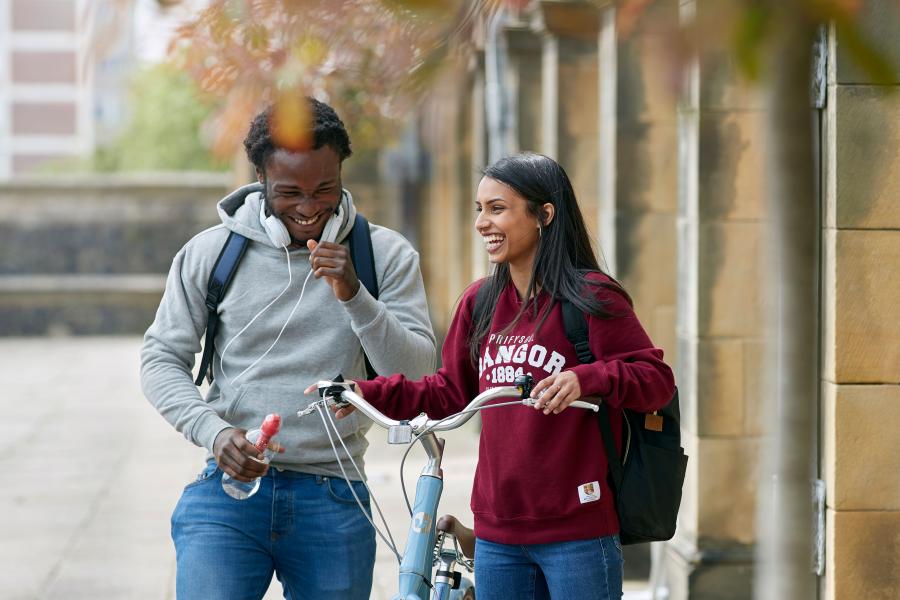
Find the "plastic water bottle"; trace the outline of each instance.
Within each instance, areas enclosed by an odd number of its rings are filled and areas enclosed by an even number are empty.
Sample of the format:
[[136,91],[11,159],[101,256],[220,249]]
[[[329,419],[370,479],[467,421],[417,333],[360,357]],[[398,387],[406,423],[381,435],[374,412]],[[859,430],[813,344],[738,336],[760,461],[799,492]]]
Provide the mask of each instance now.
[[[281,421],[279,414],[268,414],[264,420],[260,428],[251,430],[246,433],[246,438],[255,446],[257,450],[263,453],[263,459],[252,459],[267,464],[276,453],[268,448],[270,440],[279,432]],[[248,482],[243,482],[223,473],[222,480],[223,490],[231,497],[240,500],[247,499],[256,493],[260,485],[260,477]]]

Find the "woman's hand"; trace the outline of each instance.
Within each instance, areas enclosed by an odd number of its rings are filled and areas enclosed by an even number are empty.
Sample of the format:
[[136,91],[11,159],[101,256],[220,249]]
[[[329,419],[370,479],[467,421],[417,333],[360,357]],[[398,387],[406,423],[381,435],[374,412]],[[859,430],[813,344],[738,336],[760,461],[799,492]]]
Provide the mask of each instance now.
[[535,385],[531,393],[531,398],[536,400],[534,406],[535,410],[543,410],[544,415],[552,413],[557,414],[563,411],[573,402],[581,397],[581,388],[576,374],[572,371],[561,371],[542,380]]
[[[341,407],[333,406],[331,407],[337,419],[342,419],[350,415],[355,409],[355,407],[351,405]],[[308,395],[317,391],[317,384],[313,384],[304,390],[304,394]],[[354,380],[355,393],[362,398],[364,398],[359,387]]]

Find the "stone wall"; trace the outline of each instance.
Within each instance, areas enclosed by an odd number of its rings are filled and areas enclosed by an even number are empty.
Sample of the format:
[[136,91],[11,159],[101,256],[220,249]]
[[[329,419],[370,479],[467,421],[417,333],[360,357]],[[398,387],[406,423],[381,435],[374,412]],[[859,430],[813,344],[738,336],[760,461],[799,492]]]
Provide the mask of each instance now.
[[[763,186],[764,114],[760,94],[743,84],[730,54],[723,52],[706,56],[688,69],[689,78],[679,110],[678,300],[677,305],[678,366],[684,443],[690,458],[677,536],[668,546],[670,598],[715,599],[752,597],[754,543],[756,539],[756,496],[762,436],[760,382],[763,356],[765,199]],[[712,7],[708,2],[680,2],[681,19],[689,21]]]
[[[900,588],[900,436],[900,319],[896,318],[900,289],[900,157],[900,77],[888,85],[874,85],[847,56],[841,37],[831,30],[828,99],[825,121],[825,196],[823,314],[824,357],[822,377],[822,462],[827,489],[826,575],[821,596],[827,600],[853,598],[880,599],[897,598]],[[900,65],[900,6],[889,0],[868,1],[860,13],[864,31],[895,65]]]
[[70,176],[47,179],[19,179],[0,185],[0,335],[105,334],[142,333],[151,322],[164,289],[165,275],[177,250],[196,233],[218,222],[215,205],[232,184],[228,175],[208,174],[164,174],[141,176]]
[[[677,18],[677,6],[674,1],[656,2],[655,11],[643,19],[629,36],[618,43],[616,61],[616,130],[614,156],[616,165],[614,214],[600,217],[613,219],[615,238],[615,273],[633,298],[636,312],[656,345],[664,349],[667,362],[672,365],[677,363],[675,332],[677,262],[678,160],[678,128],[676,92],[669,83],[671,66],[663,62],[665,38],[660,24]],[[600,160],[610,160],[605,154]]]

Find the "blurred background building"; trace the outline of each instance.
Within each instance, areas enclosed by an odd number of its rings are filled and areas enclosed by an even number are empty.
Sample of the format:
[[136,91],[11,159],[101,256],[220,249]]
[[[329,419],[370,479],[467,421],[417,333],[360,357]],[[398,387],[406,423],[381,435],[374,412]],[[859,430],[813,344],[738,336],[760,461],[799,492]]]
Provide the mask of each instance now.
[[[766,429],[762,375],[766,367],[767,238],[765,88],[746,83],[731,52],[706,53],[683,70],[673,69],[671,29],[715,10],[715,2],[659,0],[623,33],[614,2],[560,1],[518,2],[475,22],[469,38],[474,50],[398,128],[387,147],[361,149],[348,162],[345,183],[370,219],[403,232],[419,248],[435,329],[443,335],[464,286],[488,272],[481,241],[473,230],[473,196],[480,168],[508,153],[529,150],[554,156],[568,171],[605,263],[633,296],[637,314],[677,371],[689,468],[678,532],[671,542],[655,548],[653,579],[664,584],[670,599],[751,598],[758,536],[757,494]],[[41,170],[48,161],[90,153],[128,126],[127,81],[138,62],[159,59],[159,50],[141,50],[191,10],[158,3],[105,3],[88,0],[0,0],[0,314],[1,335],[141,334],[153,317],[170,259],[192,233],[216,221],[214,202],[247,171],[88,174]],[[809,458],[810,479],[819,481],[814,554],[808,558],[823,599],[896,598],[900,592],[900,446],[900,321],[893,315],[900,292],[900,170],[896,150],[900,145],[900,78],[876,84],[847,58],[847,42],[833,26],[824,30],[810,82],[818,174],[819,298],[809,309],[818,315],[820,342],[808,351],[818,356],[820,391],[816,406],[816,446]],[[859,27],[885,56],[900,65],[900,6],[892,0],[867,0],[858,12]],[[650,577],[649,550],[628,550],[633,576]]]
[[[98,130],[105,126],[107,119],[96,109],[97,83],[102,82],[102,91],[109,92],[109,72],[95,63],[92,53],[98,16],[98,2],[63,0],[6,0],[0,7],[0,133],[0,178],[5,179],[28,171],[45,161],[91,152]],[[126,27],[122,34],[126,58],[130,29]],[[128,65],[123,63],[119,75],[127,73]],[[116,95],[111,95],[108,102],[115,104]]]

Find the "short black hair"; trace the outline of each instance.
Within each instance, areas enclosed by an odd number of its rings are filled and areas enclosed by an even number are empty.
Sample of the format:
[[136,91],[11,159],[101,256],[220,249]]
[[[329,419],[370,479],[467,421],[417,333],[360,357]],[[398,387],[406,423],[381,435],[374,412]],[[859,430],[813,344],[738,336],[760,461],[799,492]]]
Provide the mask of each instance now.
[[[318,149],[325,145],[330,146],[339,155],[341,162],[352,154],[349,136],[344,125],[332,107],[311,97],[305,97],[308,103],[311,120],[311,149]],[[274,111],[274,105],[270,105],[253,119],[243,144],[249,160],[257,170],[264,172],[265,163],[276,150],[281,148],[273,138],[272,134],[273,128],[272,118]]]

